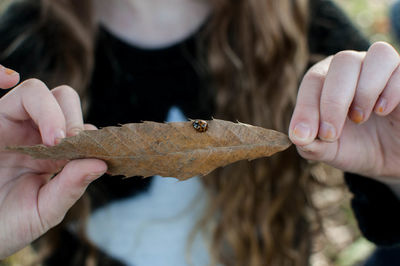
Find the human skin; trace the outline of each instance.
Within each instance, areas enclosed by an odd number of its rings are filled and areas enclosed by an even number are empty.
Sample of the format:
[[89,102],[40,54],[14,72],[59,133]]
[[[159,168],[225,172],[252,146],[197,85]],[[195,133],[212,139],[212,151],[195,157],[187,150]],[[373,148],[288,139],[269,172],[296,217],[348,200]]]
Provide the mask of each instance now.
[[[106,164],[102,161],[93,159],[75,160],[70,162],[34,160],[27,156],[4,151],[4,147],[12,145],[29,145],[42,143],[49,146],[56,144],[62,137],[75,135],[83,129],[96,129],[93,125],[83,125],[82,112],[79,97],[73,88],[62,86],[55,88],[49,88],[40,80],[32,79],[23,82],[0,100],[0,244],[0,260],[12,254],[27,245],[53,227],[61,222],[66,213],[81,196],[89,184],[106,171]],[[128,0],[96,0],[94,8],[96,20],[123,40],[131,44],[151,48],[163,47],[187,37],[202,24],[209,12],[208,0],[197,1],[177,0],[150,0],[146,1]],[[11,70],[0,66],[0,88],[8,88],[14,86],[19,80],[19,73],[13,72],[10,76]]]
[[[400,59],[396,50],[387,43],[379,42],[372,45],[367,52],[344,51],[323,60],[312,67],[305,75],[300,86],[296,105],[289,129],[289,136],[298,149],[300,155],[307,159],[325,162],[342,170],[356,173],[378,179],[389,184],[395,192],[400,175],[400,167],[397,162],[400,158],[400,91]],[[0,258],[6,257],[29,243],[60,222],[67,211],[83,193],[89,183],[106,171],[106,166],[104,162],[92,159],[78,160],[67,163],[32,160],[26,156],[0,151],[0,242],[8,245],[0,245]],[[63,86],[50,90],[40,80],[28,80],[15,88],[0,100],[0,146],[42,143],[52,146],[65,135],[73,135],[84,128],[79,98],[71,87]],[[0,72],[0,84],[14,84],[8,77]],[[61,172],[50,180],[51,176],[62,168]]]
[[[388,183],[396,193],[398,187],[397,182],[400,178],[400,164],[395,163],[400,159],[400,83],[399,56],[396,50],[387,43],[377,42],[366,52],[344,51],[323,60],[312,67],[305,75],[300,86],[296,105],[289,129],[289,137],[297,147],[300,155],[307,159],[325,162],[343,170],[375,178]],[[26,156],[4,151],[3,148],[10,145],[25,145],[41,143],[53,145],[66,135],[73,135],[85,128],[95,128],[83,123],[79,98],[73,89],[67,86],[62,86],[49,90],[44,83],[38,80],[28,80],[18,86],[0,100],[0,244],[0,259],[5,258],[25,246],[61,221],[68,210],[82,195],[88,184],[106,171],[106,163],[94,159],[76,160],[68,163],[64,161],[55,162],[33,160]],[[130,27],[124,27],[118,17],[110,16],[102,21],[111,29],[119,28],[118,35],[128,41],[137,42],[136,36]],[[17,73],[6,75],[6,68],[0,68],[0,87],[6,88],[15,85],[19,78]],[[148,32],[141,44],[156,47],[169,44],[153,36],[158,30]],[[194,26],[178,30],[173,42],[190,33]],[[128,3],[118,0],[105,3]],[[100,6],[100,10],[107,11],[111,9]],[[181,21],[180,25],[190,25]]]
[[[50,91],[42,81],[32,79],[24,82],[0,99],[0,221],[0,259],[8,256],[22,248],[54,226],[61,222],[67,211],[81,196],[89,184],[106,171],[106,164],[102,161],[94,159],[87,159],[68,162],[64,161],[48,161],[31,159],[29,156],[21,155],[6,151],[5,147],[11,145],[29,145],[42,143],[50,146],[56,144],[62,137],[74,135],[84,129],[95,129],[94,126],[83,124],[82,116],[79,98],[72,88],[65,86],[58,87]],[[17,83],[19,78],[17,73],[10,76],[0,70],[0,87],[6,88]]]
[[290,123],[289,134],[291,140],[297,146],[299,154],[307,159],[325,162],[339,169],[377,179],[389,185],[396,194],[400,195],[398,188],[400,173],[399,157],[400,153],[400,69],[399,65],[400,59],[398,52],[389,44],[382,42],[377,42],[372,45],[367,52],[344,51],[323,60],[312,67],[305,75],[299,89],[296,106]]

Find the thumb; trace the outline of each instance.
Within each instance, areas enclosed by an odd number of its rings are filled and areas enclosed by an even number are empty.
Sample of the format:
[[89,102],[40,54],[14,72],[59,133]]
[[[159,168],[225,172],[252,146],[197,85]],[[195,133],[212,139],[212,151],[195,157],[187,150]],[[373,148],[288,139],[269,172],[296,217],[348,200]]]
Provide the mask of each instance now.
[[74,160],[65,165],[62,171],[45,185],[40,189],[38,197],[38,210],[44,230],[47,230],[61,222],[67,212],[83,194],[89,184],[100,176],[104,174],[107,169],[105,162],[95,159],[82,159],[80,160]]
[[332,142],[327,142],[317,139],[314,140],[314,141],[309,144],[305,145],[296,145],[296,147],[300,155],[304,158],[308,160],[321,161],[321,162],[330,163],[336,158],[338,151],[339,146],[338,145],[338,141]]

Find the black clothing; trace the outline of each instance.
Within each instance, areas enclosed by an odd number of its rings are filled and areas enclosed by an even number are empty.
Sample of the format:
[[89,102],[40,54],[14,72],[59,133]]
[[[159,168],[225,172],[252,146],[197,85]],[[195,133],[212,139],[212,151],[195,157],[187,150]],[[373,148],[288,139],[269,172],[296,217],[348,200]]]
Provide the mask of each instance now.
[[[96,55],[96,63],[90,89],[90,95],[91,103],[87,121],[99,127],[143,121],[156,121],[161,122],[165,121],[168,110],[173,106],[179,107],[187,117],[194,118],[211,119],[213,112],[213,103],[212,92],[196,71],[196,33],[179,43],[162,49],[146,49],[135,47],[120,40],[102,27],[98,36]],[[101,195],[94,202],[98,202],[107,195],[108,199],[130,196],[135,192],[140,191],[147,187],[151,179],[131,178],[122,180],[119,178],[106,176],[94,182],[90,188],[91,196]]]
[[[214,111],[214,90],[208,83],[207,70],[199,63],[202,59],[197,44],[198,32],[179,43],[163,49],[142,49],[125,43],[103,28],[100,28],[97,41],[94,71],[90,88],[91,103],[87,121],[101,127],[145,120],[163,121],[170,107],[177,106],[190,118],[210,118]],[[399,217],[388,223],[389,218],[394,216],[399,212],[387,211],[377,206],[390,206],[390,210],[400,210],[400,202],[393,198],[390,190],[382,184],[353,175],[347,175],[346,179],[355,196],[353,203],[361,228],[368,238],[379,243],[391,243],[400,242]],[[327,56],[346,49],[359,50],[368,50],[369,44],[339,9],[329,0],[310,0],[309,48],[311,53]],[[39,1],[30,0],[14,4],[0,19],[0,56],[12,40],[27,29],[39,19]],[[35,62],[29,61],[30,55],[35,54],[34,59],[52,51],[55,44],[47,34],[38,34],[25,43],[9,56],[0,58],[0,63],[18,71],[24,79],[31,77],[46,78],[35,74]],[[136,193],[145,191],[151,179],[134,178],[122,180],[115,178],[103,177],[90,186],[89,192],[96,198],[100,194],[105,200],[102,204],[116,198],[131,196]],[[373,217],[387,217],[387,219],[379,220]],[[51,69],[51,61],[47,66]]]
[[386,247],[378,247],[366,261],[361,265],[359,266],[395,266],[399,264],[400,258],[400,247],[398,246],[392,246],[388,247],[384,246]]
[[379,245],[387,246],[400,244],[400,213],[396,210],[400,210],[400,201],[391,190],[389,187],[382,183],[372,179],[352,174],[347,173],[345,177],[346,182],[350,190],[354,195],[351,203],[361,231],[367,239]]

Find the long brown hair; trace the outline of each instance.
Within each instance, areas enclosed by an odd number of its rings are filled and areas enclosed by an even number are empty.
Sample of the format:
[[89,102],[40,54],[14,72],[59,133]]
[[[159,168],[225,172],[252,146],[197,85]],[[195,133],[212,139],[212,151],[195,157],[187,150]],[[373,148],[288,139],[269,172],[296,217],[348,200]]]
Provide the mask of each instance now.
[[[49,87],[53,87],[63,84],[67,84],[74,88],[80,95],[85,104],[88,100],[86,93],[86,89],[89,83],[93,66],[94,52],[94,45],[95,27],[93,19],[91,1],[67,0],[21,0],[16,2],[16,7],[21,1],[27,6],[27,10],[31,10],[32,14],[27,14],[28,17],[37,17],[29,28],[25,27],[19,28],[18,25],[14,26],[15,30],[11,29],[7,31],[9,36],[5,37],[10,39],[7,49],[0,51],[0,59],[6,62],[8,57],[18,53],[20,57],[27,57],[33,59],[20,66],[19,70],[25,74],[24,78],[36,77],[45,81]],[[10,8],[15,8],[13,4],[14,1],[9,1]],[[6,9],[3,20],[7,20],[7,11]],[[30,54],[24,54],[24,51],[29,51]],[[34,49],[32,49],[32,43],[34,43]]]
[[[217,110],[216,117],[229,120],[236,120],[286,132],[297,93],[297,85],[308,61],[307,40],[307,0],[212,0],[213,12],[204,33],[207,41],[204,45],[208,58],[207,67],[217,91]],[[209,193],[209,203],[203,217],[197,224],[196,229],[209,229],[211,236],[210,250],[214,263],[220,263],[224,265],[306,265],[308,261],[309,245],[310,239],[306,216],[309,207],[307,194],[309,175],[306,167],[293,148],[267,159],[261,159],[251,162],[240,162],[218,170],[203,179]],[[44,29],[51,19],[60,24],[54,36],[60,40],[70,39],[69,47],[75,47],[71,50],[61,50],[56,62],[55,72],[43,66],[50,85],[54,85],[54,74],[59,74],[57,81],[69,84],[77,88],[81,94],[85,96],[85,88],[92,69],[94,29],[92,19],[90,1],[68,0],[40,0],[42,23],[24,37]],[[11,46],[9,53],[24,42],[19,40]],[[60,49],[68,44],[60,44]]]
[[[214,0],[214,15],[209,26],[209,39],[208,60],[210,70],[218,89],[217,98],[217,117],[229,120],[236,120],[286,132],[295,101],[299,79],[303,73],[308,60],[307,41],[307,0],[282,0],[278,1],[268,0]],[[310,238],[305,216],[308,208],[307,185],[309,178],[307,168],[293,149],[270,158],[257,160],[253,162],[241,162],[218,170],[203,179],[210,192],[210,201],[205,215],[199,223],[203,228],[209,228],[211,216],[218,220],[212,222],[212,244],[211,251],[215,260],[226,265],[307,265]]]

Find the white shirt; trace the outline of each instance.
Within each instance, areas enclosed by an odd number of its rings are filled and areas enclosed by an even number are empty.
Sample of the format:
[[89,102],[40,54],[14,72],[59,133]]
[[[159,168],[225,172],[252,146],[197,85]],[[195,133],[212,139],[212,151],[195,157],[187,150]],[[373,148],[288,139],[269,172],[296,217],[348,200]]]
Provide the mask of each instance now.
[[[159,176],[155,176],[152,181],[148,192],[129,198],[113,202],[97,210],[91,215],[88,225],[88,238],[106,253],[120,260],[128,265],[143,266],[184,266],[188,265],[185,258],[187,253],[188,239],[196,223],[203,213],[206,202],[206,192],[199,178],[195,177],[185,181],[179,181],[174,178],[163,178]],[[192,265],[201,266],[209,264],[208,243],[204,236],[198,232],[193,242],[190,255]],[[178,108],[173,107],[169,112],[167,121],[179,121],[186,120]]]

